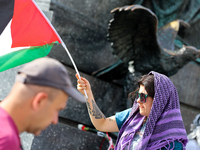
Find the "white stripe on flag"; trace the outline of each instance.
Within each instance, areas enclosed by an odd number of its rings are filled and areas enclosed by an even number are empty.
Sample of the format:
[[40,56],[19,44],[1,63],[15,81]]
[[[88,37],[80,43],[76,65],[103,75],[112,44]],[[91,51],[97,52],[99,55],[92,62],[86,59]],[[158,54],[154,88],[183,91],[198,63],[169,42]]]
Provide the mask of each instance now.
[[13,52],[19,50],[27,48],[30,48],[28,47],[21,47],[11,48],[12,43],[11,28],[11,24],[12,20],[10,20],[10,21],[0,36],[0,48],[1,46],[0,51],[0,56]]

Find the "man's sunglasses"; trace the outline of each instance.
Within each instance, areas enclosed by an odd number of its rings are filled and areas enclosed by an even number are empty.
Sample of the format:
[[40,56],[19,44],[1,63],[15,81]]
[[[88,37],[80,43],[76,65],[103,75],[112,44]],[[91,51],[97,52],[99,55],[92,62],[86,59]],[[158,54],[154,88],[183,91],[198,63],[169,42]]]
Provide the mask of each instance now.
[[136,101],[139,97],[140,98],[140,102],[145,103],[146,103],[146,99],[149,95],[142,93],[138,93],[140,92],[136,91]]

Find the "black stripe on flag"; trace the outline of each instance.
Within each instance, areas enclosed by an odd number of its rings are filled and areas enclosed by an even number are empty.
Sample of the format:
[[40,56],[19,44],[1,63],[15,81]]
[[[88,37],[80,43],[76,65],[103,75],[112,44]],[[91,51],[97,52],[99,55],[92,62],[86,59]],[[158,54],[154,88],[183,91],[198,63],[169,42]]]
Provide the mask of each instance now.
[[0,24],[0,35],[1,35],[3,31],[9,22],[12,18],[13,17],[14,5],[14,0],[0,0],[0,21],[1,19]]

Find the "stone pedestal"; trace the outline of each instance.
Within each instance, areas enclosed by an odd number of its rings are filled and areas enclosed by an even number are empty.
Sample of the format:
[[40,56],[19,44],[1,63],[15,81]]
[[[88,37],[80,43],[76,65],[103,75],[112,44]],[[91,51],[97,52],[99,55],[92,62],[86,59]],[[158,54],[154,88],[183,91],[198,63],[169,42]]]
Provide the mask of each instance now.
[[[104,27],[93,21],[93,19],[86,16],[77,11],[64,6],[57,3],[51,5],[51,8],[54,12],[53,16],[52,23],[67,47],[76,64],[80,71],[90,74],[95,71],[102,67],[110,65],[118,60],[118,59],[113,56],[110,49],[111,49],[110,45],[107,41],[106,36],[107,32],[107,28]],[[49,54],[49,56],[59,60],[68,66],[73,67],[70,59],[63,47],[60,45],[55,45]]]
[[178,71],[175,75],[171,76],[170,78],[176,87],[179,95],[179,101],[187,105],[200,109],[200,91],[199,93],[200,87],[200,66],[193,62],[191,62],[189,63]]
[[58,125],[51,125],[38,136],[34,138],[32,145],[31,150],[99,150],[100,147],[102,147],[102,150],[105,149],[107,149],[109,143],[106,139],[105,142],[103,137],[99,137],[97,134],[90,132],[86,131],[82,131],[76,128],[61,124],[56,124]]

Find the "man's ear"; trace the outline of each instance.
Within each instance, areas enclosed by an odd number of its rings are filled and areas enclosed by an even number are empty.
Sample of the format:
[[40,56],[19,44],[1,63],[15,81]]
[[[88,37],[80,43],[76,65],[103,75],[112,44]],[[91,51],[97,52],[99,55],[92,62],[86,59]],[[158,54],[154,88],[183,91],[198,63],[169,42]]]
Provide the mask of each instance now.
[[45,105],[48,100],[48,94],[44,92],[40,92],[33,98],[32,105],[33,110],[35,110],[35,111],[39,109]]

